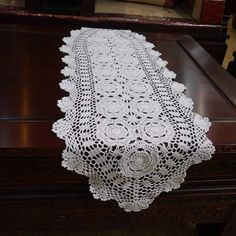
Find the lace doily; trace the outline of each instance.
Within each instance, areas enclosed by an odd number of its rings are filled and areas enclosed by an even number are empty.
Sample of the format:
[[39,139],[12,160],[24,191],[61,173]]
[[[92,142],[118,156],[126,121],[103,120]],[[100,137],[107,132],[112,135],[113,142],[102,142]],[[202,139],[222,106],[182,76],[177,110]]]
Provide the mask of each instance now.
[[127,30],[116,30],[83,28],[79,30],[71,31],[71,36],[63,39],[65,43],[59,50],[68,54],[62,59],[67,65],[61,72],[66,77],[59,86],[70,94],[58,101],[58,105],[65,114],[64,118],[59,120],[53,124],[53,130],[58,137],[65,140],[66,147],[62,154],[63,158],[62,165],[68,169],[89,177],[90,189],[95,199],[107,200],[114,199],[126,211],[139,211],[148,207],[151,202],[162,192],[168,192],[179,187],[184,180],[187,169],[192,165],[210,159],[215,150],[211,141],[205,136],[211,124],[207,118],[203,118],[197,114],[192,112],[193,102],[183,94],[185,86],[172,80],[177,75],[166,68],[167,62],[160,58],[160,53],[152,49],[154,45],[146,41],[144,36]]

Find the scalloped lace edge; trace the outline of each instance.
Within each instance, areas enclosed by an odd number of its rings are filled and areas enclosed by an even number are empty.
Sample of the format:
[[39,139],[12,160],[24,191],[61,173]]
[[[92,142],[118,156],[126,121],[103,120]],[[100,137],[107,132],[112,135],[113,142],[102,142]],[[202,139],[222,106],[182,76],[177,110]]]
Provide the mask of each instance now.
[[[82,27],[81,30],[72,30],[69,37],[63,37],[64,44],[58,49],[62,52],[68,54],[61,59],[65,63],[65,67],[60,72],[66,77],[76,77],[76,72],[74,71],[75,63],[75,55],[72,49],[74,42],[81,32],[87,28]],[[194,164],[198,164],[205,160],[210,160],[215,151],[215,148],[210,140],[207,137],[206,141],[209,148],[209,153],[204,153],[203,157],[199,155],[195,155],[191,156],[192,162],[190,165],[186,166],[185,170],[179,176],[167,181],[164,185],[166,185],[162,192],[169,192],[175,189],[180,188],[180,185],[185,181],[186,173],[189,167]],[[203,117],[192,111],[194,103],[191,98],[188,98],[184,93],[186,87],[181,83],[173,81],[171,88],[177,93],[181,94],[179,101],[182,106],[189,109],[195,116],[194,122],[196,126],[197,125],[207,133],[211,125],[211,123],[207,117]],[[142,41],[148,51],[152,57],[153,60],[155,60],[156,65],[163,69],[163,74],[166,79],[176,79],[176,74],[172,71],[171,71],[166,67],[168,62],[160,58],[162,54],[156,50],[151,49],[155,47],[155,45],[146,41],[146,36],[136,33],[132,33],[136,36],[135,37]],[[59,84],[61,89],[67,92],[69,92],[69,96],[66,96],[59,100],[58,101],[58,107],[66,114],[71,109],[73,109],[74,100],[71,94],[75,88],[75,84],[67,79],[63,79]],[[136,211],[134,212],[140,211],[149,207],[149,206],[161,192],[158,192],[153,198],[149,199],[145,199],[141,202],[118,202],[119,206],[127,212]],[[86,175],[89,179],[90,187],[89,189],[95,199],[99,199],[103,201],[115,200],[108,196],[106,198],[97,191],[96,183],[92,183],[93,174],[86,173]],[[60,134],[66,134],[66,131],[62,128],[64,127],[63,122],[65,122],[62,118],[55,122],[52,127],[52,131],[56,134],[58,138],[65,140],[66,144],[68,141],[65,136]],[[63,156],[62,166],[68,170],[73,171],[81,175],[83,171],[77,170],[73,166],[69,166],[63,162],[65,160]],[[55,127],[59,122],[63,123],[56,129]],[[105,185],[103,191],[107,192]],[[126,30],[126,32],[131,32],[130,30]],[[69,124],[67,122],[66,126]]]

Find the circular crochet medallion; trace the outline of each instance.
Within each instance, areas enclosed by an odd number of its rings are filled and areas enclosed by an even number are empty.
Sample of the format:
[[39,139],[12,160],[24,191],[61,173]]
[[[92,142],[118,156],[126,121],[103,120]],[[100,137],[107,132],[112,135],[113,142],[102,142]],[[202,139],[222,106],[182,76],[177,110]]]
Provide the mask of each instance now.
[[154,101],[150,99],[151,100],[145,99],[140,99],[142,98],[135,100],[132,104],[132,106],[139,114],[143,116],[144,115],[153,115],[157,116],[162,110],[158,101]]
[[97,134],[98,137],[102,140],[104,140],[107,144],[112,145],[123,145],[128,143],[133,139],[135,138],[135,135],[133,130],[127,123],[122,120],[118,120],[106,119],[105,122],[102,123],[98,125]]
[[104,81],[101,82],[103,83],[99,83],[96,87],[97,94],[98,93],[102,95],[114,95],[122,91],[120,84],[115,82],[116,81],[108,81],[104,80]]
[[134,96],[141,96],[151,94],[152,90],[149,84],[145,83],[141,81],[132,81],[126,85],[127,87],[127,93]]
[[127,177],[140,178],[145,175],[148,174],[152,173],[156,168],[160,161],[159,155],[157,150],[152,146],[144,145],[139,143],[127,149],[122,155],[119,165],[122,174]]
[[153,118],[151,119],[145,119],[140,125],[140,131],[142,135],[143,138],[150,142],[158,144],[156,143],[171,141],[174,135],[174,130],[171,124],[167,122]]
[[111,98],[109,97],[104,99],[98,103],[98,113],[99,113],[106,116],[111,116],[118,117],[123,115],[127,109],[127,105],[121,100],[117,98]]

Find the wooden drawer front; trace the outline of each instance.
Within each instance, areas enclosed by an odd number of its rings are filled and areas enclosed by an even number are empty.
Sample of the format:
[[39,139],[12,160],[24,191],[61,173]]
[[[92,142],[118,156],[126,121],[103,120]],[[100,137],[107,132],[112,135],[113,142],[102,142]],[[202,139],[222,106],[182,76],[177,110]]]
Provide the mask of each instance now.
[[56,230],[96,228],[137,227],[146,227],[144,226],[154,227],[158,223],[192,222],[197,223],[226,222],[234,206],[235,200],[228,196],[222,196],[212,195],[210,196],[190,196],[182,197],[164,196],[159,198],[146,210],[139,213],[126,213],[121,209],[117,205],[114,201],[104,202],[87,198],[80,197],[68,198],[28,199],[16,200],[0,201],[0,226],[1,230],[44,230]]
[[[20,191],[37,189],[39,192],[44,190],[52,192],[56,189],[58,192],[59,188],[63,191],[88,191],[87,177],[79,175],[74,172],[68,171],[65,168],[61,167],[61,157],[58,152],[58,156],[42,156],[38,157],[34,156],[16,157],[1,157],[0,161],[0,165],[4,167],[0,172],[0,193],[10,193]],[[194,186],[206,188],[211,186],[220,188],[226,185],[232,185],[232,189],[236,185],[235,181],[236,177],[236,158],[234,153],[219,153],[214,156],[212,160],[208,162],[204,162],[198,165],[192,166],[187,173],[186,181],[182,186],[183,189],[194,189]]]

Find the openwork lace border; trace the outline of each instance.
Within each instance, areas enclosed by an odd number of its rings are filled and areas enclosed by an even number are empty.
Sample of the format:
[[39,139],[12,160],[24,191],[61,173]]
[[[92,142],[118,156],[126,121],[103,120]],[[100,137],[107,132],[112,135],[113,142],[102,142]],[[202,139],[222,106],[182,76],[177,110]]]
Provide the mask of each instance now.
[[[71,120],[66,119],[67,115],[71,109],[73,109],[73,105],[74,98],[78,95],[77,85],[73,80],[64,79],[60,84],[61,89],[62,89],[69,93],[69,97],[65,97],[58,101],[58,106],[60,107],[61,111],[65,113],[65,119],[61,119],[54,123],[52,129],[57,135],[61,139],[65,140],[66,146],[71,140],[66,136],[68,129],[68,124],[73,122],[73,117],[69,116]],[[162,191],[167,192],[179,188],[182,182],[183,184],[187,169],[193,164],[197,164],[205,160],[209,160],[215,151],[214,147],[209,139],[206,139],[202,146],[199,148],[198,153],[190,157],[191,159],[185,167],[185,170],[179,175],[170,180],[162,186]],[[68,164],[69,154],[65,149],[62,155],[64,159],[61,164],[70,171],[74,171],[80,174],[83,174],[89,177],[90,189],[91,192],[96,199],[100,199],[104,201],[112,199],[105,186],[102,185],[98,187],[99,178],[96,173],[94,173],[92,169],[80,171],[84,168],[81,162],[82,167],[76,167],[75,163]],[[69,54],[61,59],[66,65],[64,69],[61,72],[64,76],[76,79],[77,75],[75,58],[76,56],[73,48],[77,42],[77,37],[83,32],[87,30],[89,31],[89,28],[83,28],[80,30],[72,30],[70,37],[62,38],[65,44],[60,49],[61,52]],[[193,102],[190,98],[186,97],[183,93],[186,88],[183,84],[174,81],[171,85],[172,90],[176,92],[179,96],[179,104],[181,104],[183,114],[194,117],[194,125],[198,126],[202,130],[207,133],[211,124],[208,118],[204,118],[192,111],[193,107]],[[146,38],[142,35],[130,31],[126,31],[141,42],[147,50],[156,66],[162,69],[162,76],[167,80],[171,80],[176,78],[176,74],[166,68],[167,61],[160,59],[161,53],[152,49],[154,45],[146,41]],[[139,211],[148,208],[149,204],[156,198],[135,202],[118,202],[120,207],[124,208],[126,212],[133,211]],[[71,156],[71,162],[75,162],[74,157]],[[156,195],[157,197],[160,193],[159,191]],[[114,200],[118,199],[113,198]]]

